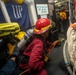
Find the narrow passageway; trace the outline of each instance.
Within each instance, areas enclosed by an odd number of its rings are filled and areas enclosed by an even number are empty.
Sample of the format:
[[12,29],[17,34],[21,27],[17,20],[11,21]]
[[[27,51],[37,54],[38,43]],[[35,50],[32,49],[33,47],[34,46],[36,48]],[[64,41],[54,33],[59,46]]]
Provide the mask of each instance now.
[[50,54],[50,55],[52,59],[52,61],[51,61],[48,63],[47,63],[45,67],[48,73],[48,75],[66,75],[64,71],[60,68],[59,63],[60,65],[60,61],[61,63],[63,59],[63,45],[65,43],[61,43],[63,44],[60,46],[61,47],[55,48],[54,49]]

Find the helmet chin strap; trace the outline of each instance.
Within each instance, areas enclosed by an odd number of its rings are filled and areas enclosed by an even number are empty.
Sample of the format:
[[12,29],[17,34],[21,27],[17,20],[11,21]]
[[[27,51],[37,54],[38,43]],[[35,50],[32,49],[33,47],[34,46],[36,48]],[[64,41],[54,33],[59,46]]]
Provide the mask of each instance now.
[[44,33],[43,33],[41,34],[40,34],[45,40],[46,38]]
[[45,39],[48,37],[49,31],[48,29],[47,31],[41,34],[41,36]]

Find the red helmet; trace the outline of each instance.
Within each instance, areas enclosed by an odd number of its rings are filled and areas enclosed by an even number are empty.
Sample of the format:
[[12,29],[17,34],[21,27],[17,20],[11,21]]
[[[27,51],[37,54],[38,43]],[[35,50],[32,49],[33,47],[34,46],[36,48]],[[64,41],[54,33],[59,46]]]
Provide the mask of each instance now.
[[36,29],[35,27],[34,32],[35,34],[39,34],[43,33],[48,30],[51,25],[50,24],[50,20],[46,18],[40,18],[36,23]]

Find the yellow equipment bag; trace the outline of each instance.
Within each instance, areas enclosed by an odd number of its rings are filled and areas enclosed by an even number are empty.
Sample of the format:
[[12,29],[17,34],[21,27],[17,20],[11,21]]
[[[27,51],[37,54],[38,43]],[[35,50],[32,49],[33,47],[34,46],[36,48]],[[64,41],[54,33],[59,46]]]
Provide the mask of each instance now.
[[[26,33],[22,31],[21,31],[16,35],[14,36],[20,40],[23,38]],[[13,45],[10,43],[7,44],[7,45],[9,49],[9,54],[11,55],[15,47],[15,45]]]
[[3,37],[10,35],[14,35],[20,31],[20,28],[18,23],[0,23],[0,38]]
[[20,31],[17,35],[14,36],[20,40],[23,38],[26,33],[24,31]]
[[9,51],[8,50],[9,54],[10,55],[11,55],[15,47],[15,45],[13,45],[10,43],[7,44]]

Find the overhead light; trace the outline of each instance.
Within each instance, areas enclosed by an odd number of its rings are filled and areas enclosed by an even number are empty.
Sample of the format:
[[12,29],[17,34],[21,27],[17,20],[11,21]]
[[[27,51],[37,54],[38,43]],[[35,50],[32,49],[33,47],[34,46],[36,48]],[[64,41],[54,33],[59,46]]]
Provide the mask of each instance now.
[[55,3],[59,1],[55,0],[54,3],[55,1]]

